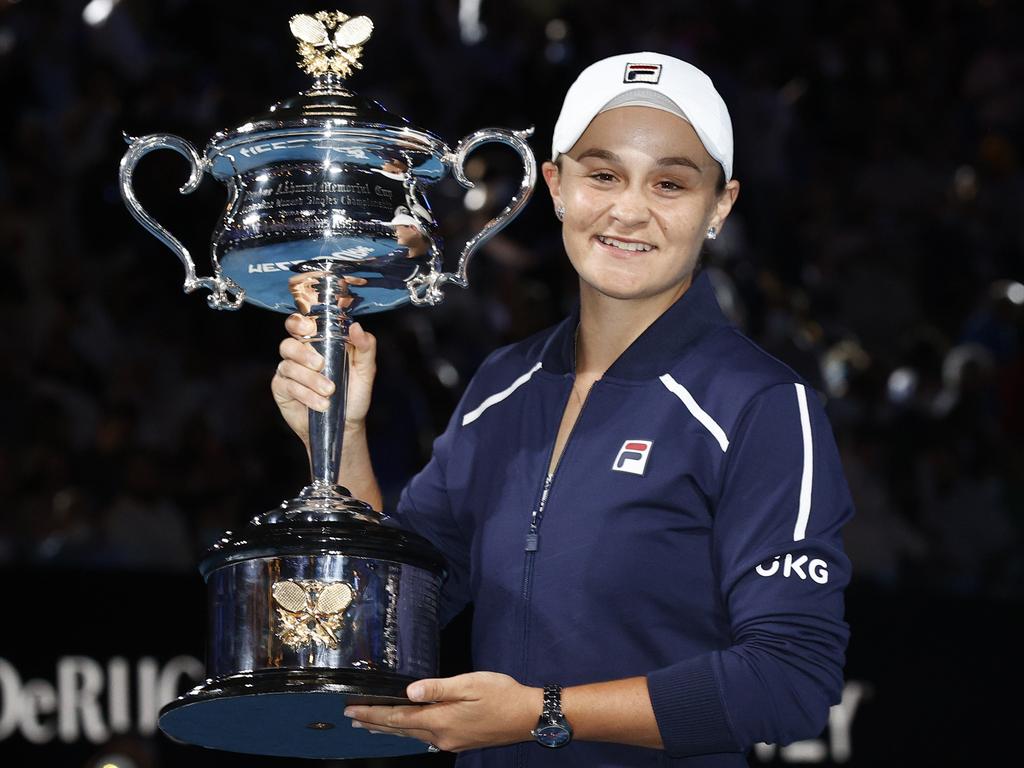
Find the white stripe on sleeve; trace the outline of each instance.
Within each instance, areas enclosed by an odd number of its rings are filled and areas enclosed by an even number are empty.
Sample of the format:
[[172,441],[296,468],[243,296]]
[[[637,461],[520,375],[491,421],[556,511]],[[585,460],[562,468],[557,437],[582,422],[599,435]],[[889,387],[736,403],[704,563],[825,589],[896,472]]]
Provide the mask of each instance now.
[[536,365],[527,372],[519,377],[507,388],[489,396],[474,409],[463,416],[462,421],[462,426],[466,426],[474,421],[482,415],[484,411],[507,398],[517,389],[528,381],[536,371],[543,366],[539,361]]
[[803,441],[803,466],[800,490],[798,514],[794,532],[794,541],[799,541],[805,538],[806,530],[810,512],[813,475],[813,448],[811,427],[805,388],[798,382],[795,386],[799,408]]
[[669,374],[664,374],[659,378],[665,387],[679,398],[694,417],[706,428],[719,444],[722,451],[726,452],[729,446],[729,441],[724,431],[707,412],[703,410],[684,386],[680,384]]

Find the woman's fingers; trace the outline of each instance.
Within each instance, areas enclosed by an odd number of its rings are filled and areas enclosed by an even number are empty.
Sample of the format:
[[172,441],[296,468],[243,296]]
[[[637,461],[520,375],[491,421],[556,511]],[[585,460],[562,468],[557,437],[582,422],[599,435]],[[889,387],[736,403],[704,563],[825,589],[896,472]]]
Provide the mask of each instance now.
[[349,330],[350,360],[357,374],[368,380],[372,381],[375,371],[376,338],[365,330],[357,323],[353,323]]
[[314,319],[300,313],[293,313],[285,320],[285,327],[289,334],[298,339],[310,336],[316,333],[316,323]]
[[[324,359],[309,342],[301,340],[308,332],[315,332],[315,324],[311,319],[300,314],[292,314],[286,320],[286,330],[291,334],[280,343],[279,352],[282,359],[272,382],[272,389],[279,406],[290,409],[289,401],[323,412],[328,408],[327,398],[334,392],[335,385],[325,376],[320,373],[324,365]],[[349,351],[352,375],[348,379],[346,421],[354,423],[365,418],[369,405],[372,383],[375,373],[376,338],[354,322],[349,329]],[[291,424],[299,417],[293,416]]]
[[[331,383],[319,374],[311,374],[323,381],[313,381],[307,384],[300,380],[291,378],[288,373],[296,373],[301,379],[311,372],[300,367],[296,369],[295,364],[287,361],[281,362],[271,384],[272,391],[279,403],[283,404],[290,400],[296,401],[306,407],[323,412],[327,410],[329,403],[328,398],[323,393],[329,386],[325,386],[322,382]],[[298,371],[305,371],[304,375]]]
[[279,346],[279,353],[282,359],[289,360],[306,367],[313,371],[320,371],[324,364],[323,358],[310,344],[302,342],[294,338],[285,338]]
[[353,323],[348,330],[350,373],[348,381],[346,412],[346,425],[355,425],[365,421],[369,408],[372,395],[372,386],[376,371],[375,354],[377,340],[357,323]]
[[286,338],[281,344],[279,349],[282,359],[277,368],[271,387],[281,403],[290,398],[308,407],[323,412],[328,408],[328,397],[334,392],[334,384],[327,377],[317,372],[323,367],[323,359],[312,347],[293,338]]
[[434,736],[431,731],[422,729],[404,728],[398,728],[372,723],[365,723],[355,720],[351,720],[351,727],[359,729],[365,729],[374,734],[390,734],[417,739],[426,743],[432,743]]
[[[304,346],[308,346],[304,340],[316,333],[316,324],[313,319],[299,313],[293,313],[285,320],[285,328],[295,341]],[[376,347],[376,340],[374,336],[363,329],[359,322],[353,322],[349,328],[349,342],[358,353],[368,353],[372,357]],[[294,357],[298,359],[297,348],[291,347],[296,350]],[[282,357],[286,356],[282,344]]]
[[329,397],[334,391],[336,385],[325,376],[301,364],[286,358],[279,363],[277,371],[278,375],[296,382],[324,397]]
[[361,325],[357,322],[353,322],[349,329],[349,341],[358,353],[375,353],[376,341],[374,336],[363,329]]
[[344,714],[368,729],[375,729],[380,731],[413,735],[419,733],[433,735],[434,715],[427,707],[402,705],[394,706],[367,706],[346,707]]

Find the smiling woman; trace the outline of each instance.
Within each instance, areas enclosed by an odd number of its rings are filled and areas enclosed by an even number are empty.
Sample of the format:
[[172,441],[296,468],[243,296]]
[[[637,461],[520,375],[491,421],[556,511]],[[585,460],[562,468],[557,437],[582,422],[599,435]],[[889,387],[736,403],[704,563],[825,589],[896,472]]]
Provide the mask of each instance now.
[[632,311],[640,310],[640,304],[656,318],[689,287],[704,238],[711,227],[719,232],[739,192],[739,183],[733,179],[718,191],[722,168],[707,152],[690,123],[675,114],[650,106],[621,106],[599,113],[568,153],[559,155],[557,163],[547,162],[542,170],[556,206],[563,210],[563,238],[567,254],[581,280],[581,291],[588,295],[583,301],[599,301],[598,295],[623,300],[636,300]]
[[[543,169],[569,259],[579,275],[580,303],[572,314],[556,327],[493,353],[475,375],[426,467],[410,481],[390,519],[425,536],[446,555],[449,575],[442,598],[443,620],[474,602],[472,674],[416,682],[407,689],[412,706],[347,708],[354,727],[408,736],[457,753],[463,766],[746,766],[744,755],[757,741],[781,744],[818,734],[840,693],[848,628],[843,619],[843,591],[851,575],[839,533],[853,509],[828,422],[805,382],[730,326],[697,262],[703,241],[723,229],[740,190],[732,169],[732,128],[727,108],[706,74],[678,59],[647,52],[604,59],[585,70],[568,92],[554,132],[552,159]],[[354,323],[341,481],[357,496],[380,508],[382,499],[367,452],[365,422],[374,371],[374,338]],[[312,321],[293,315],[272,389],[283,415],[308,446],[307,408],[322,409],[330,385],[319,372],[322,362],[303,341]]]

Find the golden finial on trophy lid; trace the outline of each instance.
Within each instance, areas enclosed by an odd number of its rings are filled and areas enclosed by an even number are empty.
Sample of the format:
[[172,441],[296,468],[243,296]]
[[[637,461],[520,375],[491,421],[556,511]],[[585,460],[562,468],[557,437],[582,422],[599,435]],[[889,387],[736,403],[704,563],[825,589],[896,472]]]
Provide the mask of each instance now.
[[298,51],[301,57],[299,65],[306,73],[316,76],[332,73],[343,78],[351,74],[353,68],[361,70],[362,66],[358,61],[362,53],[362,46],[370,37],[373,31],[373,23],[368,16],[351,17],[339,11],[321,11],[312,16],[303,14],[294,15],[289,22],[290,30],[298,42]]

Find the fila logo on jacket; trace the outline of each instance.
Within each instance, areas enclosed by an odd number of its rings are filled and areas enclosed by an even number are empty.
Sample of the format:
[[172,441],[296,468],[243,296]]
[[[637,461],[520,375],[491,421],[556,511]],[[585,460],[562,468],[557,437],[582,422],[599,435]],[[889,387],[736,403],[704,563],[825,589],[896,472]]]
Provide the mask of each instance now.
[[643,476],[653,443],[649,440],[642,440],[634,439],[625,441],[618,453],[612,466],[613,470],[630,473]]

